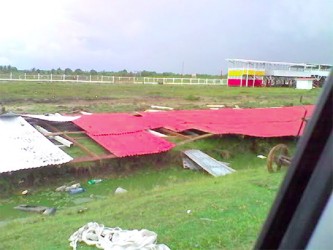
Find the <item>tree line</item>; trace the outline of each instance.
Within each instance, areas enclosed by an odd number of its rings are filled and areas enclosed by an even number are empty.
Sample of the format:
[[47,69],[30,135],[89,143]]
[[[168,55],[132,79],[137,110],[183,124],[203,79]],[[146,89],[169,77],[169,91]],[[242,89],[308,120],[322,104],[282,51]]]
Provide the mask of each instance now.
[[134,77],[172,77],[176,78],[181,77],[187,77],[210,78],[224,78],[225,76],[220,75],[198,74],[194,75],[186,74],[181,74],[170,72],[165,72],[161,73],[153,71],[146,71],[146,70],[135,72],[127,71],[126,69],[119,71],[98,71],[94,69],[87,71],[79,69],[74,69],[67,68],[63,69],[61,68],[46,70],[42,69],[34,68],[27,70],[20,70],[13,66],[9,65],[0,65],[0,73],[8,73],[19,74],[21,73],[34,75],[38,74],[51,75],[49,74],[58,75],[96,75],[111,76]]

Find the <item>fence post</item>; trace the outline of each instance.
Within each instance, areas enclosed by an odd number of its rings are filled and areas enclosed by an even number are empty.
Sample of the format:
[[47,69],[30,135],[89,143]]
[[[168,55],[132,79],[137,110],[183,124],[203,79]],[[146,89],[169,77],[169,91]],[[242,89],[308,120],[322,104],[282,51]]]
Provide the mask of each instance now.
[[89,75],[89,80],[91,83],[91,75]]
[[52,72],[50,76],[50,80],[52,83],[53,78],[52,77]]
[[26,72],[24,75],[24,79],[26,80]]
[[103,82],[103,74],[101,77],[101,82]]
[[10,72],[10,78],[12,81],[12,72]]

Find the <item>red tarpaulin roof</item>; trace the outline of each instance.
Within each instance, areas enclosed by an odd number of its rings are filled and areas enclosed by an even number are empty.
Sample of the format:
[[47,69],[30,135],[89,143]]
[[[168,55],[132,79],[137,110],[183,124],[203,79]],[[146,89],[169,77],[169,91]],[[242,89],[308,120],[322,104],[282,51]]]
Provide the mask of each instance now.
[[297,136],[303,118],[306,110],[308,118],[312,113],[315,106],[297,106],[295,107],[267,108],[245,109],[229,109],[231,108],[216,110],[189,110],[158,112],[143,112],[140,116],[136,116],[125,113],[119,113],[84,115],[73,122],[86,131],[89,136],[115,155],[120,156],[138,155],[162,152],[168,150],[173,147],[173,144],[163,139],[150,134],[144,131],[151,129],[155,129],[164,127],[178,132],[190,129],[195,129],[214,134],[238,134],[259,137],[270,137]]

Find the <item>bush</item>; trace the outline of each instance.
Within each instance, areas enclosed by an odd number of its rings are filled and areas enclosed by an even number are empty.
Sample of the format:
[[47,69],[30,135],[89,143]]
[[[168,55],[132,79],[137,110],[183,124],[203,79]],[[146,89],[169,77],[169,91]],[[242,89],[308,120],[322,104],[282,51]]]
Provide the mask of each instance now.
[[200,100],[200,97],[192,95],[189,95],[184,98],[186,100],[192,101],[196,101]]

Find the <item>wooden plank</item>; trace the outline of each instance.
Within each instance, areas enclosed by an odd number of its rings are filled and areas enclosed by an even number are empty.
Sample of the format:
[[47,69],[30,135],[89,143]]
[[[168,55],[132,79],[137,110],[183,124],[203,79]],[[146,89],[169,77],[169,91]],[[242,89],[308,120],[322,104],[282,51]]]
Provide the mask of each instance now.
[[112,154],[109,155],[105,155],[94,157],[81,157],[75,158],[75,159],[70,162],[72,163],[89,162],[97,161],[107,159],[119,158],[118,157]]
[[[80,143],[78,142],[73,138],[68,136],[69,135],[63,134],[62,136],[68,140],[72,142],[73,142],[74,145],[79,147],[82,150],[88,154],[93,157],[98,157],[98,155],[92,152],[86,147]],[[57,129],[57,128],[45,122],[43,122],[43,124],[53,130],[53,131],[60,132],[62,132]]]
[[186,139],[192,138],[190,136],[184,135],[180,133],[164,128],[160,128],[159,130],[163,133],[172,135],[178,137]]
[[176,144],[177,146],[186,144],[187,143],[188,143],[198,140],[211,137],[215,135],[213,134],[207,133],[209,134],[205,134],[198,136],[197,136],[193,138],[191,138],[187,140],[180,142]]
[[66,131],[62,132],[50,132],[48,135],[52,136],[68,134],[86,134],[86,132],[84,131]]

